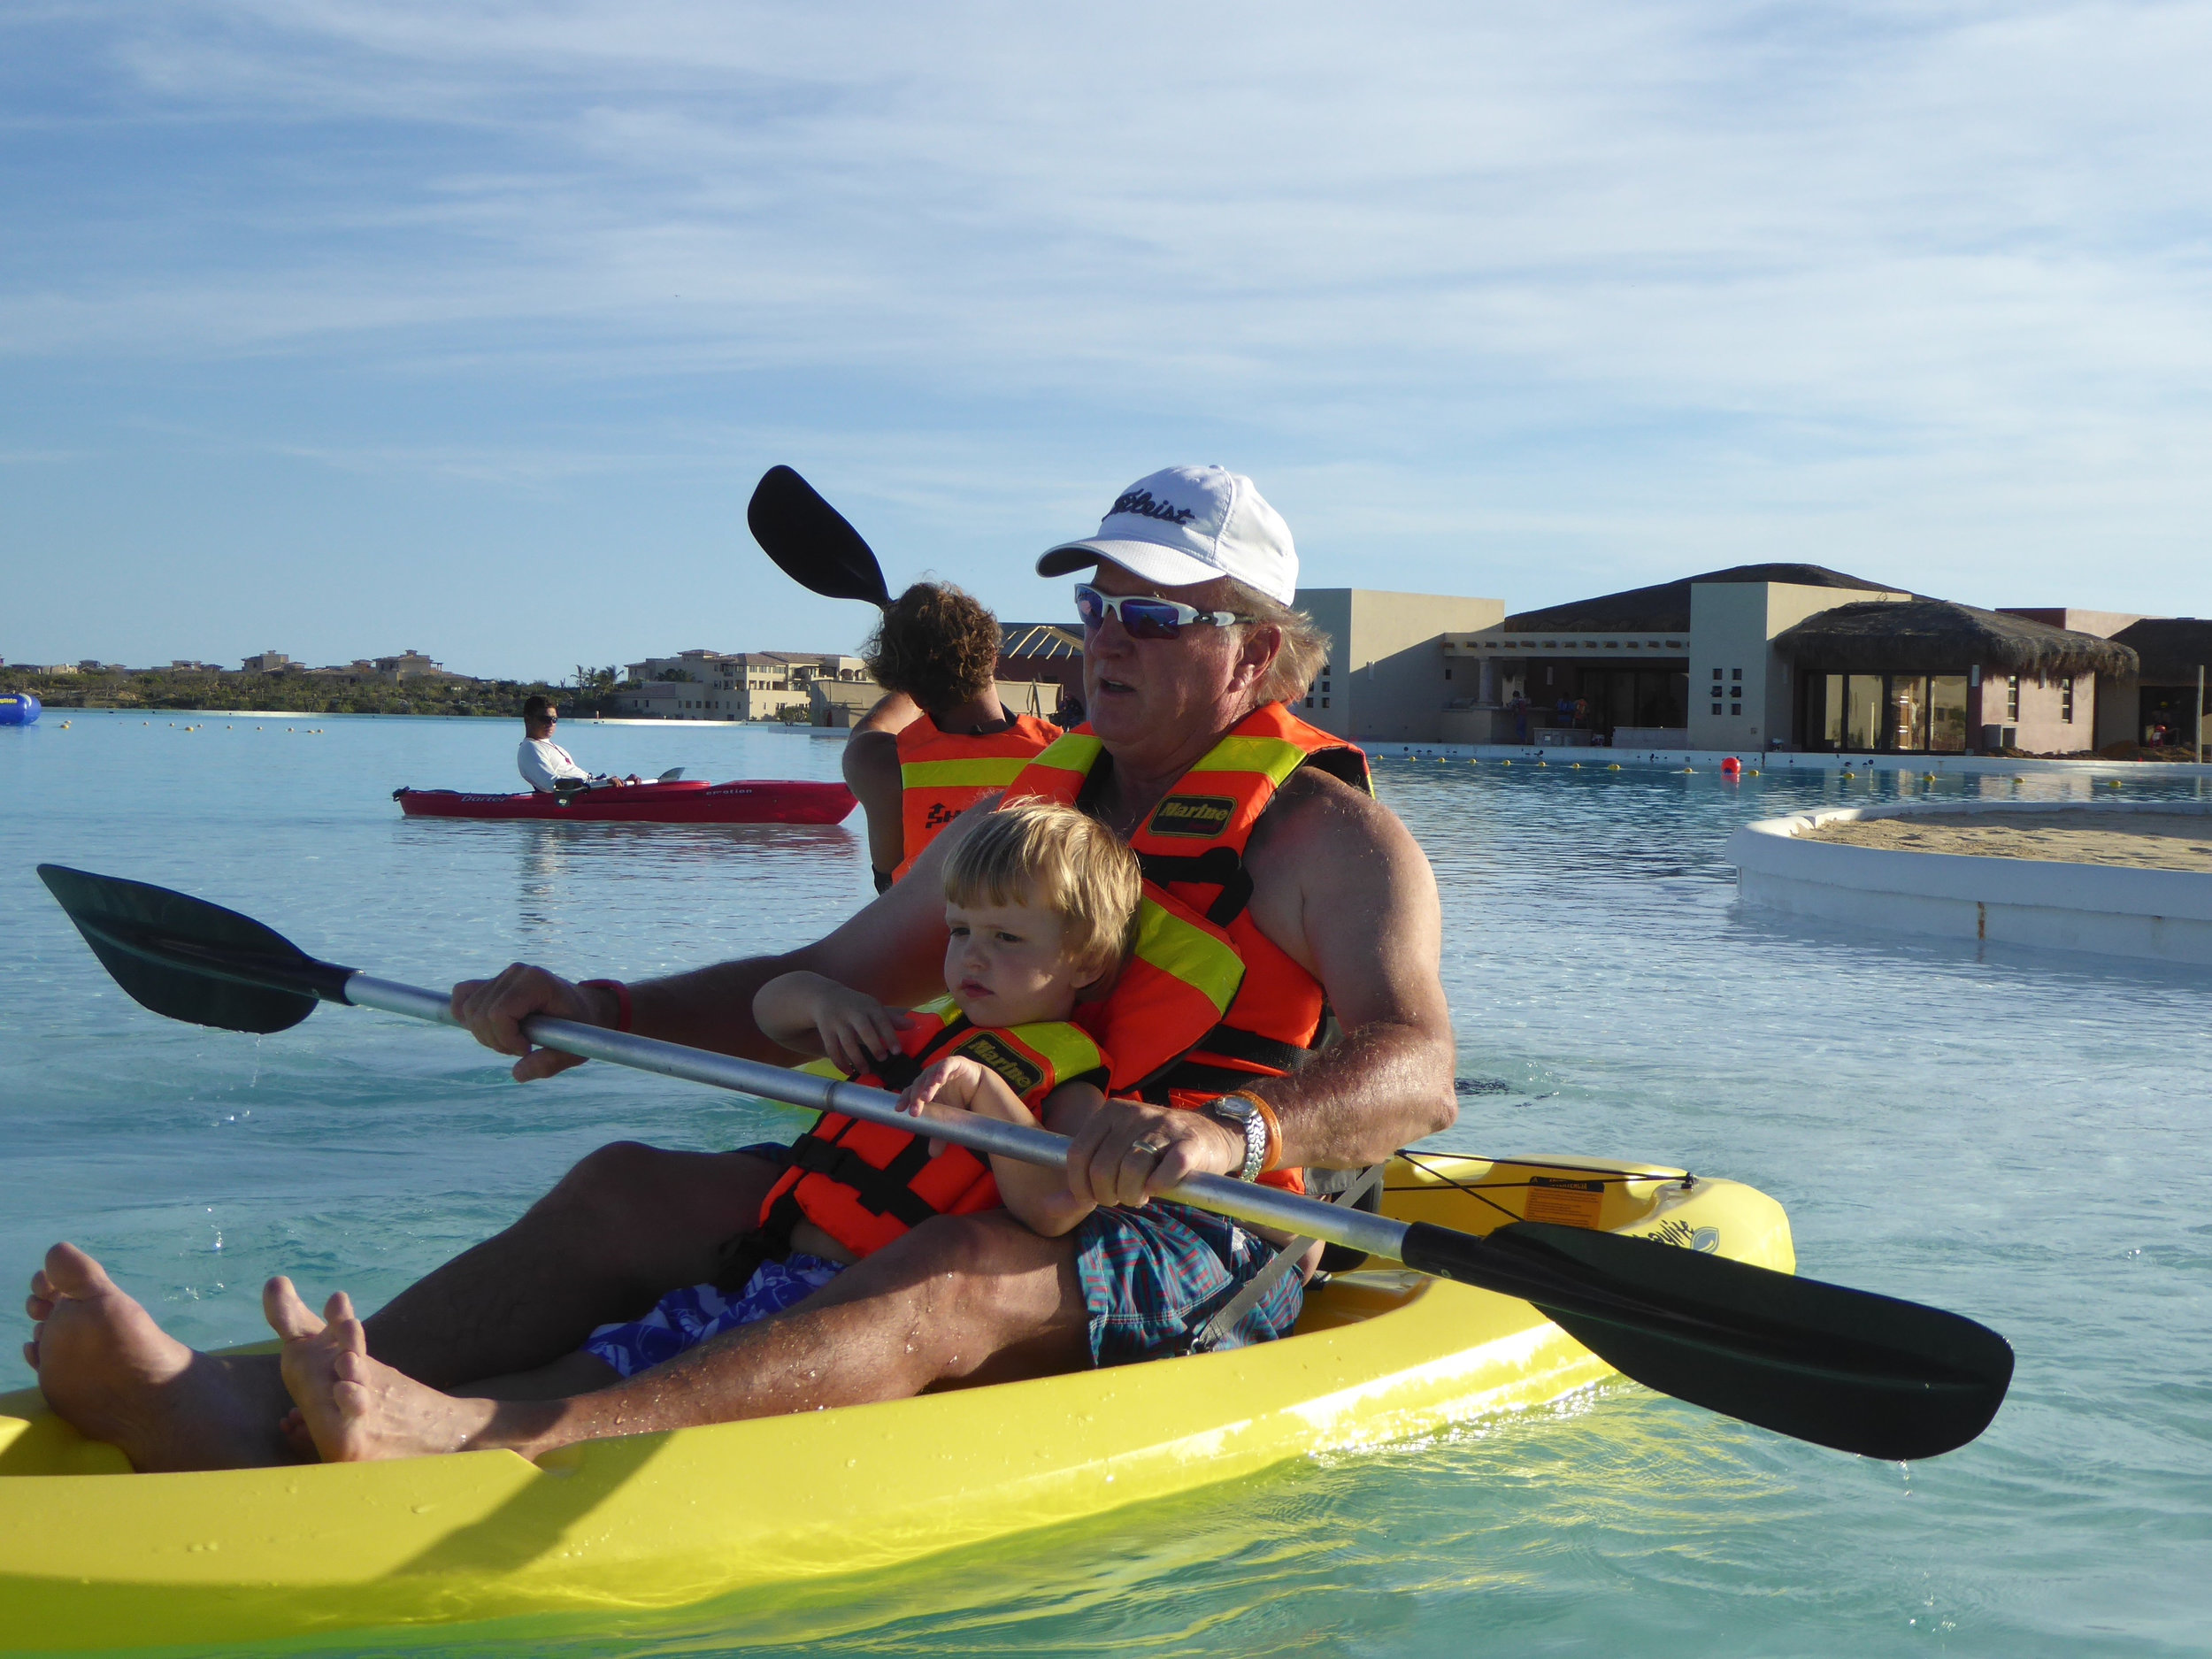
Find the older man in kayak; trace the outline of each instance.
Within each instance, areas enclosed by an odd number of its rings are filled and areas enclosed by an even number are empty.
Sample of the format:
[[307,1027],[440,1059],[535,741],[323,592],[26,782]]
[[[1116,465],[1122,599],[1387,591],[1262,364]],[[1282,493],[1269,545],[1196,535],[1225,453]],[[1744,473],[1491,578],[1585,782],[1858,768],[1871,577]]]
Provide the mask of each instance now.
[[[1246,479],[1213,468],[1171,468],[1124,492],[1094,538],[1049,550],[1041,574],[1096,567],[1079,592],[1091,731],[1042,756],[1014,792],[1060,794],[1131,840],[1148,862],[1147,891],[1211,915],[1244,963],[1244,979],[1218,1025],[1144,1098],[1109,1102],[1071,1148],[1070,1187],[1102,1204],[1102,1234],[1041,1238],[1002,1210],[926,1220],[795,1308],[611,1385],[578,1393],[565,1362],[598,1325],[634,1317],[671,1287],[714,1279],[726,1241],[751,1228],[780,1169],[774,1148],[694,1154],[619,1142],[593,1154],[510,1229],[445,1265],[363,1323],[335,1296],[326,1329],[279,1279],[265,1298],[285,1359],[199,1356],[168,1337],[82,1253],[58,1246],[32,1288],[40,1382],[58,1410],[87,1433],[118,1443],[140,1470],[241,1466],[305,1455],[277,1425],[296,1400],[321,1456],[349,1459],[502,1446],[532,1455],[580,1440],[909,1396],[929,1389],[1011,1380],[1177,1348],[1177,1334],[1148,1300],[1164,1283],[1158,1240],[1118,1219],[1171,1209],[1146,1200],[1193,1174],[1358,1168],[1453,1122],[1453,1041],[1439,971],[1440,918],[1428,863],[1394,815],[1335,774],[1357,756],[1285,710],[1320,663],[1322,641],[1289,606],[1297,565],[1287,531]],[[580,1062],[526,1043],[518,1022],[540,1012],[755,1057],[788,1060],[754,1025],[752,997],[771,977],[807,969],[899,1007],[934,993],[947,941],[938,871],[986,800],[936,840],[908,879],[813,946],[635,985],[568,980],[525,964],[454,989],[456,1014],[527,1082]],[[1235,856],[1208,863],[1178,857],[1226,839]],[[1110,1348],[1131,1328],[1143,1333],[1133,1352]]]

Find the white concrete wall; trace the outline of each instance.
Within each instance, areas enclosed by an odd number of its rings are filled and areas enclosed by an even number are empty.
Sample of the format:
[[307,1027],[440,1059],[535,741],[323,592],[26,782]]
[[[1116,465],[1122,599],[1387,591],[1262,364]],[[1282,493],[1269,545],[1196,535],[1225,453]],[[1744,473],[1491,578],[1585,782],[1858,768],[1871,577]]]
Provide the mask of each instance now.
[[2012,945],[2212,965],[2212,874],[2036,860],[1913,852],[1804,841],[1801,833],[1823,823],[1895,818],[2064,812],[2092,821],[2139,813],[2200,815],[2212,833],[2212,803],[1972,803],[1844,809],[1760,821],[1732,833],[1724,855],[1738,866],[1743,902],[1787,913],[1897,932],[1995,941]]

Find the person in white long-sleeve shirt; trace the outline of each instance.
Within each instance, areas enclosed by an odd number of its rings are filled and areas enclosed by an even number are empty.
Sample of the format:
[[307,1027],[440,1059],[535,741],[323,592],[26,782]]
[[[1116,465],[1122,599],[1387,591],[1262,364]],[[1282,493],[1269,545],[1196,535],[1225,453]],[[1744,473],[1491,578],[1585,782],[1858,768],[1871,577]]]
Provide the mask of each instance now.
[[523,713],[526,734],[518,749],[518,766],[524,779],[536,793],[556,793],[580,787],[611,787],[640,781],[635,777],[618,779],[587,772],[551,737],[558,718],[557,709],[541,695],[527,698]]

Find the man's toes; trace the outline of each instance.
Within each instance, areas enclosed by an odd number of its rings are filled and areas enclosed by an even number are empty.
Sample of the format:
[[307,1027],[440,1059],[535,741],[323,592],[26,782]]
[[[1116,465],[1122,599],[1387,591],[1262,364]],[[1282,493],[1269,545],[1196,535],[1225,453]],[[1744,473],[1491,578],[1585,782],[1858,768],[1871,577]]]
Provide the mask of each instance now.
[[295,1406],[279,1422],[279,1433],[294,1453],[303,1459],[312,1461],[319,1458],[319,1449],[315,1446],[303,1412]]
[[58,1294],[42,1268],[34,1271],[30,1285],[30,1294],[34,1297],[50,1300]]
[[43,1274],[58,1297],[83,1300],[116,1290],[116,1286],[99,1263],[77,1247],[65,1241],[55,1244],[45,1256]]
[[26,1341],[22,1346],[22,1352],[26,1362],[35,1372],[38,1369],[39,1360],[38,1348],[35,1341]]
[[50,1298],[34,1294],[27,1299],[25,1309],[27,1314],[34,1323],[42,1323],[51,1316],[55,1308],[55,1302]]
[[342,1380],[334,1384],[331,1391],[332,1403],[340,1416],[347,1420],[357,1420],[368,1416],[372,1402],[371,1391],[364,1382],[354,1380]]
[[264,1317],[272,1328],[287,1342],[313,1338],[324,1330],[324,1324],[302,1300],[290,1279],[280,1276],[267,1280],[263,1291]]
[[338,1383],[365,1385],[370,1379],[370,1363],[365,1352],[349,1349],[342,1351],[334,1357],[330,1374]]

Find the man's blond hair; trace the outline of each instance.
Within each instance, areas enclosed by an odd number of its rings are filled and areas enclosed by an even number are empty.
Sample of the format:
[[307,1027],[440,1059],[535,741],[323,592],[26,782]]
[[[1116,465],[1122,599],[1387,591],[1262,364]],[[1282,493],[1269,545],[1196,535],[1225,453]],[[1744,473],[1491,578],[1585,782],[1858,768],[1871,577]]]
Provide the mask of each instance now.
[[1283,604],[1233,579],[1230,582],[1233,609],[1256,619],[1241,626],[1271,626],[1278,629],[1281,646],[1253,693],[1259,706],[1297,700],[1306,695],[1327,659],[1332,639],[1307,613]]
[[1112,831],[1070,806],[1037,799],[1021,799],[982,817],[953,849],[944,870],[943,892],[948,902],[965,906],[1031,905],[1060,915],[1067,925],[1066,943],[1071,959],[1114,972],[1133,947],[1141,892],[1141,872],[1135,855]]

